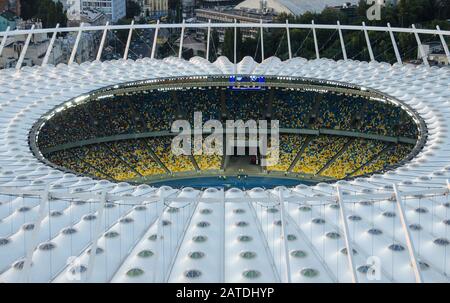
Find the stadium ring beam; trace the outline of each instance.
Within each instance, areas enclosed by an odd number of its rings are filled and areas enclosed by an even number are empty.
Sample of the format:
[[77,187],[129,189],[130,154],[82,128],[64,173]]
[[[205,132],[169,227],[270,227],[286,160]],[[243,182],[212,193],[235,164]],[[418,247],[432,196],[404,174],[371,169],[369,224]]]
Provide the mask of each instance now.
[[[64,103],[58,105],[49,111],[35,123],[30,132],[29,140],[32,151],[40,161],[65,172],[83,175],[83,171],[75,171],[53,163],[44,155],[63,150],[101,143],[115,142],[125,140],[146,138],[150,136],[172,136],[176,134],[169,131],[159,131],[153,132],[150,128],[148,133],[142,132],[105,136],[79,141],[73,141],[48,148],[42,147],[42,141],[41,136],[52,137],[46,133],[44,126],[49,123],[61,128],[53,118],[59,114],[64,115],[65,110],[78,106],[82,106],[92,101],[104,99],[113,96],[120,96],[143,92],[150,92],[161,89],[175,92],[179,90],[201,88],[208,90],[212,87],[219,88],[228,88],[232,86],[241,86],[245,88],[274,89],[302,90],[313,92],[330,92],[352,96],[363,96],[372,100],[400,108],[404,114],[408,115],[413,125],[417,130],[417,138],[379,136],[375,134],[332,129],[322,129],[318,130],[306,129],[286,129],[280,128],[280,133],[296,131],[300,134],[315,134],[343,136],[350,138],[363,138],[375,140],[392,140],[387,142],[405,143],[414,146],[405,158],[381,170],[387,171],[413,158],[423,147],[426,141],[427,132],[425,123],[418,113],[408,105],[399,100],[385,95],[378,91],[335,81],[317,80],[309,78],[264,76],[264,82],[233,82],[228,75],[213,75],[194,77],[172,77],[130,82],[108,86],[71,99]],[[123,181],[135,184],[146,183],[144,184],[163,183],[176,178],[180,184],[187,184],[194,178],[204,179],[202,177],[227,175],[224,170],[217,170],[205,171],[200,169],[194,172],[173,172],[135,178]],[[333,182],[340,179],[301,175],[294,173],[270,171],[265,170],[260,173],[255,173],[249,175],[257,178],[262,176],[268,179],[264,186],[276,187],[276,183],[267,184],[274,181],[274,178],[288,178],[294,180],[313,183],[324,182]],[[367,176],[381,171],[377,170],[359,176]],[[251,75],[239,75],[250,80]],[[100,119],[91,113],[91,117],[95,120]],[[228,175],[235,176],[236,172],[231,171]]]
[[[0,281],[5,282],[384,282],[448,282],[450,245],[449,224],[450,139],[448,129],[450,118],[450,68],[430,67],[420,40],[420,35],[432,35],[441,39],[446,55],[450,58],[445,40],[450,31],[409,28],[304,24],[212,24],[158,24],[151,25],[110,25],[95,27],[40,29],[1,32],[0,56],[9,36],[25,35],[26,39],[16,67],[0,70],[0,166]],[[309,186],[301,185],[292,188],[278,187],[271,190],[256,188],[250,190],[209,188],[205,189],[157,187],[97,180],[60,171],[38,160],[31,150],[28,135],[34,124],[49,110],[69,100],[98,89],[127,82],[170,77],[199,77],[216,74],[249,74],[282,77],[301,77],[346,83],[379,91],[408,105],[423,119],[427,131],[424,146],[414,157],[393,170],[367,177]],[[344,59],[337,61],[320,57],[319,46],[315,38],[316,59],[310,60],[290,55],[287,61],[271,56],[258,63],[248,56],[239,63],[220,56],[214,63],[198,56],[186,61],[181,56],[155,59],[153,50],[151,58],[75,63],[78,44],[84,31],[124,30],[174,28],[184,32],[185,27],[211,28],[279,28],[286,30],[289,44],[289,30],[296,28],[313,30],[338,30]],[[54,38],[57,32],[78,32],[68,64],[47,65],[54,39],[50,43],[42,66],[21,67],[32,35],[46,32]],[[371,30],[390,34],[397,60],[394,65],[375,61],[368,34]],[[343,30],[364,31],[371,62],[361,62],[347,59]],[[393,33],[408,33],[415,36],[423,65],[403,64]]]

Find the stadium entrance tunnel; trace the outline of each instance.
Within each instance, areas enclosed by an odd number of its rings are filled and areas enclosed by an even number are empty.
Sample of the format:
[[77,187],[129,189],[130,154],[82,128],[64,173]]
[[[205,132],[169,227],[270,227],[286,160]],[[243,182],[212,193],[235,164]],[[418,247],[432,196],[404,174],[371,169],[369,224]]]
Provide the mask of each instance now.
[[[374,90],[344,83],[304,78],[256,76],[227,76],[222,75],[168,78],[126,83],[97,90],[70,100],[51,110],[36,122],[30,133],[30,146],[36,156],[42,161],[61,170],[98,179],[106,179],[118,182],[171,184],[175,187],[190,186],[197,180],[198,185],[226,186],[230,184],[237,187],[248,188],[263,184],[307,184],[366,176],[392,169],[412,159],[424,146],[427,132],[425,123],[413,109],[398,100]],[[226,120],[266,120],[270,128],[271,121],[279,120],[279,160],[269,166],[259,165],[266,156],[257,148],[255,153],[241,156],[217,154],[211,155],[204,154],[174,155],[171,150],[172,139],[178,134],[170,131],[174,120],[186,120],[193,128],[194,122],[194,112],[202,112],[202,122],[213,119],[225,124]],[[204,129],[202,136],[205,140],[212,132]],[[223,151],[228,143],[223,140]],[[273,178],[272,183],[267,178]]]

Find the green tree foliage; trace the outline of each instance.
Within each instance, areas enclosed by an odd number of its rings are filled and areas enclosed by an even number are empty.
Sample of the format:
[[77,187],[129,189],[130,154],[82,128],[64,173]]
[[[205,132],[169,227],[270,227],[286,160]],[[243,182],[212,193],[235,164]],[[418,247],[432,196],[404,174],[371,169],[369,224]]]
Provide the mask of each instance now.
[[[365,0],[361,0],[356,11],[356,17],[330,7],[319,13],[308,12],[300,16],[287,15],[283,14],[278,16],[274,22],[284,23],[286,19],[291,23],[308,24],[313,21],[317,24],[335,24],[339,20],[341,24],[360,25],[363,21],[370,26],[385,26],[388,22],[394,27],[408,27],[414,24],[418,27],[435,29],[437,25],[446,30],[450,29],[450,0],[399,0],[397,6],[389,4],[381,10],[382,20],[367,21],[366,13],[368,6]],[[288,50],[286,29],[279,29],[264,30],[264,48],[265,58],[276,56],[284,60],[288,58]],[[299,56],[310,59],[316,57],[312,31],[308,29],[290,29],[291,49],[294,56]],[[338,60],[343,58],[342,50],[338,30],[316,30],[320,56]],[[364,32],[350,31],[343,30],[343,35],[348,58],[367,61],[370,59]],[[369,31],[369,35],[374,55],[376,60],[394,63],[396,60],[389,33]],[[399,50],[405,60],[417,58],[417,45],[414,35],[405,33],[395,35]],[[239,53],[238,57],[241,58],[246,55],[253,56],[257,60],[261,60],[259,30],[255,38],[247,38],[240,42]],[[226,31],[222,53],[233,61],[233,39],[234,30]],[[439,40],[438,37],[427,36],[422,38],[422,42]]]
[[210,45],[209,60],[211,61],[215,61],[217,58],[217,50],[219,46],[219,34],[218,34],[216,29],[212,29],[211,31],[211,35],[210,40],[211,38]]
[[[229,59],[232,63],[234,60],[234,37],[235,29],[233,28],[228,28],[225,32],[223,47],[222,52],[223,50],[223,55],[224,55],[229,58]],[[236,28],[236,59],[238,63],[243,57],[243,46],[242,48],[243,40],[242,33],[240,28]]]
[[57,26],[55,25],[59,23],[61,27],[65,27],[67,24],[67,20],[66,13],[63,9],[63,5],[60,1],[46,0],[22,0],[21,5],[22,3],[21,17],[26,20],[31,19],[39,19],[43,22],[43,27],[47,28]]
[[136,1],[132,0],[127,0],[126,3],[126,17],[127,19],[131,19],[135,17],[135,16],[139,16],[141,13],[141,8],[139,4]]
[[177,6],[180,6],[181,4],[181,0],[168,0],[168,6],[169,10],[176,10]]

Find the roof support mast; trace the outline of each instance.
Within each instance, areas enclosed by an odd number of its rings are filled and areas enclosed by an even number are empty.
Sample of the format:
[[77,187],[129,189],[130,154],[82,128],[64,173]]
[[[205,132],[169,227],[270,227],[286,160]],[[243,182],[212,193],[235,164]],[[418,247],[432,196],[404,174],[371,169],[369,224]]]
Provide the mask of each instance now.
[[261,18],[260,20],[260,32],[261,48],[261,62],[265,61],[264,60],[264,47],[263,30],[263,22]]
[[182,59],[182,53],[184,37],[185,27],[185,20],[183,19],[181,30],[180,42],[178,58]]
[[292,59],[291,41],[290,39],[289,22],[287,18],[286,20],[286,31],[287,37],[288,49],[289,59]]
[[416,39],[420,55],[422,59],[424,64],[427,66],[429,66],[428,57],[427,59],[427,54],[426,54],[424,49],[417,31],[415,26],[416,25],[412,24],[413,32]]
[[0,46],[0,56],[1,56],[3,49],[6,44],[7,39],[8,37],[8,33],[10,29],[9,25],[6,29],[6,30],[1,43]]
[[157,22],[155,30],[154,38],[152,48],[151,55],[151,59],[154,59],[156,53],[157,39],[158,34],[160,26],[159,20],[157,20]]
[[339,33],[340,41],[343,57],[343,58],[346,62],[347,58],[347,54],[345,46],[345,42],[344,41],[342,32],[341,28],[340,23],[341,22],[337,21],[337,28]]
[[31,30],[27,37],[23,48],[20,54],[20,56],[16,65],[16,70],[19,70],[22,66],[27,50],[33,34],[33,31],[35,27],[34,23],[31,28]]
[[438,24],[436,27],[439,34],[440,39],[443,46],[443,48],[447,57],[447,58],[450,63],[450,54],[448,46],[443,35],[439,26]]
[[206,55],[206,59],[209,61],[210,42],[211,26],[210,27],[211,21],[211,19],[208,20],[208,26],[209,24],[207,31],[207,42]]
[[105,28],[103,32],[99,48],[97,53],[96,60],[99,61],[101,60],[101,57],[104,45],[106,38],[107,33],[109,24],[109,20],[108,22],[106,22]]
[[69,60],[68,65],[70,65],[74,62],[78,47],[82,32],[83,23],[81,23],[79,28],[75,43]]
[[234,21],[234,25],[235,23],[234,30],[234,73],[236,76],[237,72],[237,22],[235,18]]
[[318,43],[316,32],[316,27],[313,19],[311,22],[312,26],[312,30],[313,34],[314,42],[316,57],[316,59],[320,59],[320,57]]
[[60,24],[58,23],[55,28],[55,31],[53,32],[51,40],[46,52],[45,56],[43,60],[42,65],[43,66],[47,65],[51,52],[53,48],[54,43],[56,39],[56,36],[58,32],[58,27],[59,29]]
[[367,30],[365,22],[362,22],[363,29],[367,45],[370,59],[371,61],[375,61],[375,60],[371,44],[369,36]]
[[358,283],[358,279],[356,274],[354,262],[353,257],[353,253],[354,251],[351,243],[346,214],[345,206],[342,193],[340,188],[338,184],[337,187],[337,191],[340,215],[342,221],[344,236],[345,243],[347,251],[347,255],[349,268],[352,276],[352,282],[354,283]]
[[401,201],[401,195],[396,184],[393,184],[393,187],[397,206],[402,227],[405,234],[406,242],[409,254],[412,267],[414,272],[416,283],[422,283],[423,279],[419,267],[413,244],[411,237],[404,210]]
[[388,31],[390,35],[391,40],[394,50],[397,61],[398,64],[402,65],[402,61],[398,48],[393,31],[392,30],[390,23],[387,23]]
[[126,60],[128,57],[129,50],[132,36],[133,28],[134,24],[134,20],[132,20],[131,25],[129,32],[125,49],[123,58]]

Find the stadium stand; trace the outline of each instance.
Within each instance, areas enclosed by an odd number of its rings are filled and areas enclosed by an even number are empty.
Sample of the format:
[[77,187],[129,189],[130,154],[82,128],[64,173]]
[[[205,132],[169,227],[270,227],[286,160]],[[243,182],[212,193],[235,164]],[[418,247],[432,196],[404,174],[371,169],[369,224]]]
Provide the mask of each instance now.
[[330,159],[342,148],[349,139],[340,137],[329,136],[325,136],[321,135],[311,140],[305,150],[300,159],[297,163],[293,169],[293,172],[305,174],[309,174],[313,175],[317,173],[320,169],[325,166]]
[[162,162],[172,173],[176,173],[190,171],[194,171],[195,169],[192,162],[191,157],[183,155],[175,156],[171,151],[172,137],[153,137],[153,138],[144,139],[148,145],[152,147],[155,153]]
[[[194,112],[202,112],[204,122],[210,119],[257,120],[268,117],[279,120],[281,129],[342,130],[383,136],[417,138],[417,128],[411,117],[398,107],[363,97],[328,92],[324,93],[286,89],[274,89],[257,91],[201,88],[197,89],[163,90],[142,91],[104,97],[66,108],[58,112],[44,124],[40,132],[38,144],[50,162],[78,173],[120,181],[161,175],[200,171],[217,171],[223,169],[224,158],[220,155],[175,156],[171,151],[171,137],[168,132],[174,119],[186,119],[193,125]],[[412,150],[412,145],[387,143],[383,141],[341,136],[282,133],[280,137],[280,161],[266,170],[270,172],[283,172],[339,179],[351,176],[357,176],[384,169],[402,160]],[[112,136],[147,133],[142,138],[117,140]],[[66,148],[65,144],[110,137],[102,143],[89,142]],[[45,149],[63,146],[57,150],[46,153]],[[166,135],[152,133],[166,131]]]
[[267,167],[268,171],[287,171],[295,158],[300,151],[300,149],[305,139],[303,136],[292,134],[282,134],[280,136],[280,140],[279,147],[280,145],[279,154],[279,160],[277,164],[272,166]]

